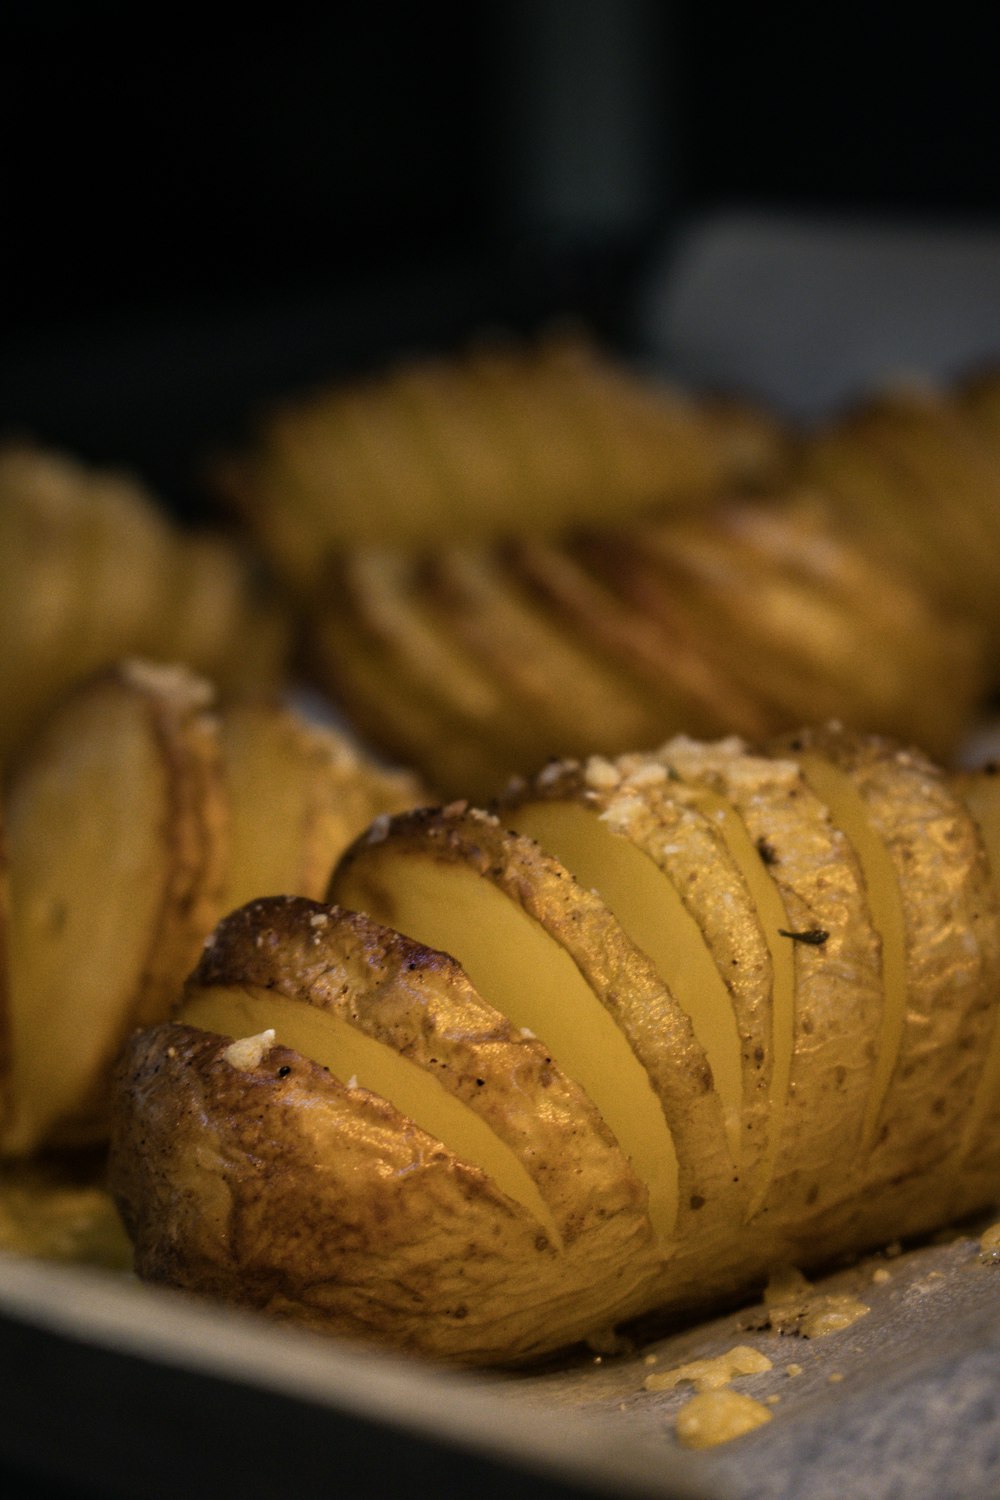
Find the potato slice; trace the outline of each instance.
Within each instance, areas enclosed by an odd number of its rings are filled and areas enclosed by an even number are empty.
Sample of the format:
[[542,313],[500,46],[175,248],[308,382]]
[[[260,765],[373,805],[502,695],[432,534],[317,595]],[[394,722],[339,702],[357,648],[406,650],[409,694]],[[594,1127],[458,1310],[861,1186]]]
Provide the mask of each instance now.
[[401,670],[410,675],[424,693],[442,704],[442,712],[504,738],[501,723],[505,706],[504,695],[461,644],[454,630],[442,626],[427,604],[427,597],[421,583],[419,559],[396,550],[370,548],[343,559],[342,584],[347,589],[358,620],[396,658]]
[[11,1114],[0,1143],[5,1154],[25,1155],[47,1144],[78,1145],[100,1139],[106,1125],[108,1073],[115,1051],[131,1026],[165,1017],[219,912],[225,845],[225,808],[217,734],[208,683],[183,670],[130,661],[84,684],[51,719],[20,764],[9,788],[11,1064],[6,1081]]
[[1000,486],[994,461],[957,404],[942,392],[915,389],[894,393],[868,404],[859,420],[865,444],[884,459],[908,511],[907,520],[927,553],[950,559],[965,609],[973,606],[978,614],[997,628],[996,587],[1000,556],[995,518],[1000,499]]
[[445,810],[404,814],[380,823],[349,849],[334,872],[330,896],[457,958],[483,996],[517,1026],[526,1026],[544,1041],[563,1070],[588,1092],[649,1192],[651,1219],[662,1247],[711,1223],[731,1202],[735,1170],[726,1143],[722,1112],[705,1058],[688,1020],[647,959],[632,944],[602,901],[532,842],[505,831],[495,817],[459,804]]
[[565,525],[635,514],[654,504],[682,505],[697,501],[735,477],[740,460],[726,441],[717,440],[718,427],[704,418],[699,402],[674,388],[642,376],[607,358],[583,338],[572,336],[548,336],[531,360],[513,349],[476,351],[469,366],[497,443],[515,453],[517,481],[492,511],[483,510],[463,534],[485,538],[518,532],[541,536],[560,531]]
[[841,527],[866,550],[917,583],[925,593],[965,619],[983,607],[978,582],[971,594],[966,585],[967,560],[962,551],[958,554],[948,528],[954,523],[959,534],[968,527],[968,521],[956,516],[914,480],[898,456],[878,441],[881,419],[875,402],[819,428],[802,447],[798,480],[832,496]]
[[[214,479],[222,496],[245,517],[289,584],[307,594],[320,582],[328,559],[344,546],[425,546],[445,536],[464,543],[521,531],[549,535],[574,522],[633,514],[652,505],[691,505],[740,478],[746,471],[748,443],[736,444],[720,418],[704,416],[698,401],[610,359],[582,337],[552,337],[530,344],[481,345],[451,359],[413,359],[366,378],[343,379],[323,390],[287,402],[260,421],[251,452],[218,464]],[[761,426],[755,436],[756,465],[767,446]]]
[[926,1179],[937,1163],[956,1157],[967,1132],[998,1006],[989,977],[998,970],[998,906],[974,823],[939,770],[920,753],[870,736],[858,737],[830,729],[798,733],[781,748],[802,767],[806,779],[857,852],[881,945],[885,1002],[859,1158],[871,1209],[885,1213],[886,1233],[907,1233],[906,1212],[927,1218]]
[[546,1321],[573,1317],[574,1287],[564,1296],[556,1273],[560,1256],[532,1215],[376,1095],[361,1087],[348,1088],[320,1066],[283,1047],[263,1048],[256,1066],[234,1058],[231,1040],[193,1028],[165,1025],[136,1034],[123,1055],[111,1159],[116,1201],[134,1244],[138,1275],[263,1310],[276,1317],[421,1354],[468,1363],[511,1362],[544,1350]]
[[[677,715],[664,733],[683,732],[706,738],[726,731],[758,737],[786,723],[790,704],[798,705],[814,691],[843,706],[843,700],[814,669],[802,637],[797,635],[791,657],[760,640],[761,631],[770,628],[760,622],[771,606],[766,577],[750,581],[715,526],[684,527],[681,545],[674,549],[674,528],[650,523],[607,539],[594,535],[581,544],[587,564],[621,603],[634,609],[665,637],[679,661],[687,661],[694,682],[700,685],[699,703],[685,717]],[[709,549],[696,567],[685,553],[684,536]]]
[[[633,678],[571,629],[567,631],[521,588],[517,576],[502,569],[495,555],[485,549],[448,547],[437,550],[426,564],[424,588],[428,607],[436,613],[440,630],[451,632],[503,695],[508,716],[518,730],[517,767],[523,769],[557,755],[575,753],[596,743],[617,749],[656,738],[659,705],[637,686]],[[558,684],[572,685],[570,695],[552,690]]]
[[254,699],[227,705],[221,716],[221,743],[232,818],[229,857],[222,909],[231,911],[257,896],[289,893],[318,899],[324,893],[337,856],[379,814],[406,809],[429,799],[411,774],[386,770],[361,755],[343,734],[312,721],[284,702]]
[[290,641],[290,620],[243,551],[225,536],[187,535],[170,524],[141,485],[129,475],[88,467],[60,454],[13,446],[0,453],[0,693],[5,709],[0,731],[0,756],[10,759],[62,694],[92,673],[127,656],[182,664],[207,674],[226,692],[274,686],[285,671]]
[[952,395],[964,420],[995,463],[1000,453],[1000,367],[988,366],[968,375],[953,388]]
[[[997,1179],[1000,1174],[1000,999],[994,984],[991,988],[994,1015],[992,1031],[975,1095],[967,1116],[961,1154],[962,1175],[953,1172],[949,1187],[955,1213],[962,1213],[995,1196]],[[981,768],[951,775],[951,785],[968,809],[979,831],[995,897],[1000,900],[1000,776],[995,765],[989,764]]]
[[360,625],[347,601],[332,589],[312,609],[308,650],[313,677],[324,685],[324,691],[366,742],[381,749],[391,760],[417,768],[438,794],[461,787],[487,801],[514,769],[508,763],[498,768],[491,740],[484,746],[482,737],[467,734],[453,723],[383,644]]
[[0,756],[7,758],[68,680],[67,661],[85,616],[84,569],[85,514],[79,503],[72,469],[49,455],[28,448],[10,447],[0,453],[0,699],[4,707],[0,728]]
[[[912,738],[943,754],[952,750],[983,687],[981,662],[976,634],[945,616],[887,563],[876,562],[839,536],[808,497],[800,497],[769,513],[759,504],[720,510],[710,523],[694,519],[642,532],[633,546],[636,568],[646,572],[649,607],[654,608],[656,571],[671,613],[685,615],[706,656],[769,710],[772,733],[792,724],[838,718],[856,726]],[[720,696],[720,728],[725,728],[725,698]]]
[[[579,1284],[583,1327],[609,1305],[632,1306],[639,1283],[658,1263],[643,1190],[590,1101],[558,1069],[540,1041],[523,1036],[479,997],[457,963],[355,913],[298,899],[270,899],[244,907],[220,924],[187,987],[177,1020],[231,1036],[274,1030],[277,1041],[328,1067],[340,1079],[380,1095],[459,1158],[487,1175],[495,1186],[532,1214],[561,1255],[560,1280]],[[537,1094],[544,1093],[546,1109],[537,1109]],[[632,1271],[622,1276],[623,1258],[628,1258]]]
[[291,647],[291,616],[249,554],[230,536],[205,530],[176,535],[170,581],[173,599],[167,622],[161,621],[155,648],[158,659],[181,661],[211,677],[226,695],[277,690],[284,679]]
[[722,1105],[730,1149],[751,1192],[767,1150],[769,1120],[781,1118],[772,1093],[774,1054],[771,1035],[772,962],[750,892],[718,828],[676,784],[669,784],[665,766],[650,756],[624,756],[613,762],[592,756],[585,765],[555,763],[502,800],[498,812],[503,823],[536,841],[570,870],[579,883],[599,894],[635,945],[646,953],[688,1017],[709,1063]]
[[[436,538],[468,539],[499,524],[518,523],[510,509],[546,502],[538,487],[534,445],[531,440],[531,388],[542,372],[536,369],[532,380],[522,360],[509,351],[473,350],[465,360],[431,359],[398,370],[389,378],[409,418],[423,460],[421,479],[436,492],[432,508],[419,493],[410,497],[415,511],[423,505],[420,548]],[[431,518],[439,507],[441,512],[438,527],[431,526]],[[559,460],[564,460],[561,443],[555,442]]]
[[[862,875],[854,851],[794,762],[753,755],[735,738],[708,746],[679,737],[662,746],[657,755],[686,784],[697,789],[707,814],[717,818],[751,886],[771,951],[776,983],[775,1049],[777,1066],[783,1071],[788,1057],[788,1093],[770,1184],[759,1210],[775,1228],[801,1233],[811,1215],[848,1197],[853,1186],[842,1164],[857,1159],[873,1077],[883,1005],[879,942],[869,913]],[[757,863],[748,855],[749,845],[756,850]],[[786,990],[790,962],[792,986]]]
[[[511,711],[510,696],[466,647],[449,614],[435,609],[423,577],[421,559],[396,550],[369,548],[344,556],[334,578],[341,595],[338,606],[355,638],[360,633],[386,681],[374,684],[373,713],[385,729],[377,742],[408,764],[415,764],[432,784],[489,798],[510,774],[524,764],[523,728]],[[453,755],[475,775],[475,781],[447,781],[436,769],[437,758]],[[354,669],[349,661],[343,665],[348,681]]]
[[[608,660],[623,679],[634,678],[645,686],[646,722],[630,739],[612,735],[607,724],[576,749],[611,754],[627,751],[639,744],[654,744],[683,725],[691,733],[717,733],[721,722],[747,733],[762,732],[769,720],[758,699],[750,697],[706,662],[699,641],[670,610],[669,597],[661,599],[662,608],[654,615],[630,595],[635,579],[626,556],[631,532],[603,531],[567,539],[562,545],[540,539],[519,539],[506,549],[508,567],[538,595],[555,618],[562,620],[596,658]],[[626,587],[619,592],[614,586],[618,558],[627,577]]]
[[[985,1207],[995,1196],[1000,1156],[1000,897],[987,885],[986,848],[1000,869],[1000,779],[983,772],[954,780],[972,819],[919,755],[828,727],[757,754],[735,739],[706,744],[677,737],[652,754],[555,766],[500,802],[501,813],[538,815],[537,833],[581,866],[582,882],[539,844],[464,804],[379,818],[337,863],[331,890],[357,910],[300,900],[254,902],[221,923],[187,990],[181,1026],[160,1026],[133,1039],[121,1069],[112,1156],[115,1189],[144,1277],[223,1296],[312,1326],[466,1363],[518,1362],[626,1317],[687,1312],[749,1292],[779,1265],[811,1267]],[[636,942],[667,913],[681,947],[692,949],[691,916],[703,930],[693,974],[716,992],[694,1026]],[[744,1185],[726,1137],[723,1103],[737,1111],[757,1063],[756,1087],[766,1095],[767,1137],[744,1150]],[[733,957],[749,964],[743,986],[706,979],[708,961],[731,968]],[[625,922],[583,883],[593,870]],[[720,1058],[721,1090],[713,1089],[708,1052]],[[941,1063],[942,1095],[926,1053]]]

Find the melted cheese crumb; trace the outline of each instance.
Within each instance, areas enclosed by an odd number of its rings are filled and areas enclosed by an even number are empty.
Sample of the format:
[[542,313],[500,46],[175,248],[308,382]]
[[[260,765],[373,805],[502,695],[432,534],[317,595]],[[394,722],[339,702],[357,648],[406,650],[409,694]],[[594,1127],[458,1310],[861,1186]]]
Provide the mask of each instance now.
[[766,1372],[772,1368],[772,1361],[761,1352],[749,1346],[740,1345],[716,1357],[692,1361],[670,1370],[647,1376],[644,1382],[644,1389],[652,1391],[671,1389],[682,1383],[691,1383],[697,1392],[716,1390],[728,1385],[734,1377]]
[[601,756],[593,755],[587,760],[584,772],[584,779],[587,784],[595,789],[608,790],[614,789],[620,784],[621,778],[620,772],[609,760]]
[[649,760],[637,766],[634,770],[630,770],[626,779],[626,786],[639,788],[664,784],[668,778],[667,768],[660,762]]
[[773,1412],[764,1404],[729,1388],[704,1392],[693,1396],[678,1414],[675,1425],[678,1441],[685,1447],[693,1449],[705,1449],[730,1441],[763,1425],[772,1420]]
[[778,1334],[812,1339],[845,1329],[870,1312],[870,1308],[851,1295],[836,1293],[818,1293],[798,1270],[790,1268],[775,1274],[769,1282],[764,1295],[770,1327]]
[[254,1036],[238,1039],[231,1043],[222,1054],[223,1060],[238,1071],[248,1071],[260,1066],[265,1053],[275,1044],[275,1030],[270,1028]]

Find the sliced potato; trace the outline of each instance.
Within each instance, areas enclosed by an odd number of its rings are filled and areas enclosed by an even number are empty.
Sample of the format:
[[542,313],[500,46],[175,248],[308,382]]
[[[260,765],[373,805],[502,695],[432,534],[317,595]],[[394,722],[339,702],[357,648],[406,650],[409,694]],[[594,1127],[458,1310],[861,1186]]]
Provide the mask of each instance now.
[[[524,364],[513,351],[475,349],[466,360],[430,359],[397,370],[389,378],[408,414],[422,459],[417,490],[407,489],[411,512],[420,527],[419,546],[434,538],[464,538],[507,521],[512,503],[523,508],[530,495],[537,504],[545,504],[544,483],[540,494],[534,448],[530,440],[532,403]],[[429,504],[427,489],[434,493]]]
[[[995,1185],[1000,1174],[1000,1007],[996,1007],[988,1047],[983,1049],[982,1066],[974,1098],[967,1114],[961,1153],[961,1172],[952,1171],[950,1183],[945,1184],[954,1213],[961,1213],[995,1197]],[[995,765],[989,764],[979,769],[953,774],[950,779],[952,787],[968,809],[979,831],[994,893],[1000,894],[1000,779]],[[965,927],[956,923],[960,934]]]
[[[562,629],[519,585],[517,577],[505,571],[487,549],[448,547],[437,550],[426,566],[424,596],[442,631],[449,631],[502,693],[508,714],[518,730],[517,769],[560,755],[575,753],[597,742],[621,748],[656,738],[656,707],[630,676],[574,631]],[[570,699],[552,688],[558,684],[572,685]]]
[[487,537],[518,532],[548,535],[568,524],[634,514],[653,505],[695,503],[734,477],[740,461],[691,396],[611,360],[580,336],[549,336],[532,360],[510,349],[476,353],[472,365],[498,440],[519,459],[518,482],[492,511],[484,511],[471,535]]
[[724,447],[734,471],[735,488],[752,492],[774,493],[790,473],[794,461],[795,435],[791,424],[774,408],[746,395],[728,391],[710,391],[699,396],[699,408],[703,420],[710,424],[717,442]]
[[66,681],[65,660],[85,619],[84,570],[86,512],[79,502],[71,471],[53,457],[16,446],[0,452],[0,689],[4,710],[0,734],[0,755],[6,758]]
[[49,721],[17,768],[8,791],[10,882],[10,1065],[5,1081],[10,1111],[1,1146],[8,1155],[27,1155],[45,1144],[76,1145],[99,1139],[106,1125],[108,1073],[115,1051],[130,1028],[168,1015],[180,977],[190,968],[219,913],[225,844],[225,807],[217,730],[208,683],[183,670],[133,662],[108,671],[82,686]]
[[995,521],[1000,492],[995,461],[958,405],[946,393],[927,389],[895,393],[868,404],[863,415],[864,443],[885,459],[908,511],[906,519],[931,559],[923,568],[934,567],[940,557],[949,559],[955,572],[951,590],[962,608],[997,626],[996,590],[1000,550]]
[[65,659],[79,680],[124,655],[146,656],[155,652],[165,621],[174,619],[174,603],[171,597],[172,574],[167,562],[173,556],[175,541],[170,525],[138,483],[119,473],[78,471],[76,503],[81,512],[84,535],[80,548],[84,610],[73,642],[67,645]]
[[[341,1082],[376,1093],[533,1215],[561,1256],[560,1282],[565,1293],[574,1281],[580,1293],[571,1338],[591,1327],[609,1298],[619,1306],[633,1305],[642,1275],[648,1281],[657,1263],[645,1193],[592,1104],[559,1070],[540,1041],[523,1035],[481,1000],[455,961],[379,926],[366,917],[301,899],[269,900],[248,905],[221,924],[187,987],[177,1020],[236,1038],[272,1030],[278,1042],[329,1068]],[[331,1231],[338,1225],[338,1205],[330,1201]],[[536,1108],[536,1093],[544,1091],[546,1110]],[[623,1257],[631,1268],[622,1276]]]
[[0,1132],[5,1127],[9,1117],[10,1096],[6,1081],[9,1076],[11,1064],[10,1050],[11,1046],[10,949],[10,878],[6,821],[6,810],[3,798],[3,788],[0,786],[0,1081]]
[[848,736],[835,728],[801,733],[784,744],[784,752],[793,757],[858,854],[881,945],[885,1003],[859,1158],[873,1206],[886,1214],[887,1232],[906,1233],[907,1198],[918,1216],[926,1216],[926,1176],[939,1163],[956,1158],[967,1132],[990,1042],[996,1008],[988,977],[997,971],[998,906],[975,824],[938,769],[921,754],[874,737]]
[[[505,1361],[536,1351],[539,1320],[525,1319],[526,1304],[537,1310],[540,1286],[552,1296],[546,1314],[558,1317],[560,1254],[530,1213],[374,1093],[336,1081],[328,1070],[281,1046],[263,1047],[259,1063],[233,1062],[232,1040],[192,1028],[165,1025],[136,1035],[121,1060],[120,1109],[112,1142],[117,1203],[135,1245],[135,1265],[140,1276],[239,1302],[320,1330],[332,1326],[362,1341],[390,1341],[399,1349],[474,1363]],[[137,1154],[130,1145],[141,1129],[145,1150]]]
[[308,595],[321,580],[329,559],[344,547],[384,545],[420,548],[445,537],[464,544],[514,533],[553,534],[568,524],[630,516],[654,506],[694,506],[721,489],[779,468],[784,446],[772,423],[703,409],[698,400],[612,359],[584,337],[552,335],[531,346],[512,342],[481,345],[453,358],[411,359],[375,375],[349,377],[313,393],[294,397],[261,418],[248,451],[217,465],[214,480],[221,497],[244,518],[289,585]]
[[612,755],[655,745],[676,731],[710,736],[734,731],[757,741],[802,723],[831,719],[903,736],[942,755],[952,752],[985,685],[976,630],[947,617],[898,574],[837,537],[820,505],[802,497],[770,511],[762,504],[723,507],[708,515],[549,539],[526,536],[498,547],[444,546],[423,555],[388,549],[362,549],[343,557],[317,610],[313,653],[323,680],[382,752],[414,764],[444,794],[489,801],[510,775],[526,774],[550,757]]
[[312,613],[309,648],[314,680],[321,680],[326,694],[368,744],[380,747],[392,760],[418,768],[438,793],[459,786],[486,801],[493,793],[495,783],[513,772],[506,764],[504,777],[496,778],[494,758],[484,759],[482,736],[464,734],[404,668],[391,649],[359,623],[349,603],[332,592],[316,604]]
[[9,760],[65,692],[93,673],[126,657],[181,663],[209,676],[224,692],[271,688],[282,681],[291,646],[289,613],[235,538],[186,532],[171,524],[139,482],[128,475],[89,467],[61,454],[15,445],[0,451],[0,690],[5,709],[0,729],[0,757]]
[[171,602],[158,628],[151,648],[157,659],[181,661],[211,676],[225,696],[280,690],[286,676],[292,644],[292,615],[239,538],[203,529],[176,535],[170,578]]
[[600,899],[573,880],[568,871],[529,840],[505,831],[495,817],[459,804],[449,809],[396,816],[350,847],[334,873],[330,896],[457,958],[485,998],[520,1026],[526,1026],[549,1046],[557,1062],[592,1098],[649,1191],[651,1219],[662,1247],[711,1223],[740,1199],[719,1100],[712,1089],[710,1070],[689,1022],[647,958],[637,950]]
[[[694,519],[644,531],[633,542],[634,567],[646,580],[647,607],[655,609],[657,573],[672,616],[684,618],[707,658],[745,693],[758,700],[775,733],[788,726],[840,718],[853,726],[909,737],[943,755],[953,750],[984,684],[976,634],[946,617],[898,572],[865,556],[857,546],[839,538],[821,509],[804,495],[770,512],[760,505],[724,508],[709,523]],[[726,729],[726,696],[720,692],[717,733]]]
[[920,580],[922,587],[930,586],[934,597],[955,600],[955,590],[950,558],[932,555],[923,543],[919,527],[914,525],[909,489],[895,467],[866,441],[862,410],[821,425],[801,447],[796,477],[802,484],[832,498],[836,514],[847,535],[858,538],[866,550],[896,566],[907,577]]
[[[423,577],[421,558],[396,550],[368,547],[345,556],[334,578],[339,597],[323,625],[325,646],[344,647],[346,625],[348,653],[361,637],[364,655],[357,667],[351,660],[332,663],[334,682],[348,687],[343,706],[349,718],[356,699],[350,695],[367,663],[375,664],[375,678],[367,695],[368,719],[380,744],[407,764],[415,765],[427,780],[447,792],[456,787],[485,801],[523,762],[522,730],[502,686],[465,646],[452,618],[436,609]],[[443,765],[453,756],[469,781],[446,779]]]
[[867,905],[863,880],[855,853],[795,763],[752,754],[736,740],[705,746],[677,737],[658,752],[671,771],[700,792],[706,813],[720,818],[725,837],[741,841],[742,833],[732,833],[734,812],[758,853],[758,867],[744,856],[740,866],[753,885],[776,973],[791,960],[794,972],[788,1096],[770,1186],[759,1210],[779,1228],[807,1223],[809,1215],[847,1196],[844,1177],[830,1166],[858,1152],[873,1078],[883,1003],[879,944]]
[[736,739],[703,744],[677,737],[652,753],[553,766],[499,801],[500,817],[459,804],[381,818],[341,857],[330,885],[339,907],[301,900],[251,902],[220,925],[186,991],[178,1025],[156,1027],[134,1038],[119,1074],[112,1177],[142,1275],[242,1302],[309,1325],[460,1362],[520,1362],[635,1314],[687,1312],[752,1291],[779,1266],[814,1267],[990,1205],[1000,1168],[1000,896],[987,877],[1000,866],[1000,779],[986,771],[948,779],[919,754],[828,726],[753,752]]
[[[656,613],[644,609],[628,590],[614,589],[615,561],[629,545],[632,532],[603,531],[568,538],[564,544],[525,537],[506,548],[507,565],[596,660],[610,662],[620,679],[643,684],[646,721],[627,739],[623,733],[613,734],[611,724],[596,727],[587,740],[579,739],[572,750],[583,755],[598,750],[605,754],[625,753],[640,744],[654,744],[683,724],[693,733],[716,733],[721,721],[749,733],[763,732],[770,719],[760,703],[706,662],[698,639],[670,609],[670,598],[664,597]],[[627,560],[623,561],[631,585],[636,581]],[[577,711],[573,697],[571,715]]]
[[872,554],[913,580],[930,599],[995,634],[997,546],[988,495],[995,490],[992,462],[972,423],[944,397],[930,393],[903,393],[881,396],[822,426],[802,445],[799,478],[833,497],[840,528]]
[[230,847],[222,909],[231,911],[255,897],[272,894],[292,894],[318,898],[324,893],[336,858],[358,834],[380,814],[402,810],[430,800],[415,778],[407,773],[386,771],[356,750],[344,734],[311,721],[290,705],[281,701],[252,699],[227,705],[220,720],[221,741],[231,813]]
[[0,1251],[41,1260],[89,1265],[124,1273],[132,1269],[132,1247],[106,1184],[106,1161],[103,1154],[80,1158],[51,1156],[27,1161],[6,1161],[0,1165]]
[[722,1105],[730,1148],[752,1193],[766,1156],[770,1120],[781,1121],[781,1108],[773,1096],[774,1056],[771,1033],[772,963],[749,890],[718,828],[676,784],[666,788],[667,768],[651,756],[627,756],[612,763],[596,756],[584,764],[552,764],[526,785],[514,787],[498,808],[501,821],[531,838],[568,868],[580,884],[599,893],[632,941],[647,955],[687,1015],[706,1055]]
[[1000,452],[1000,368],[995,365],[981,368],[958,382],[953,392],[954,399],[961,414],[995,464]]

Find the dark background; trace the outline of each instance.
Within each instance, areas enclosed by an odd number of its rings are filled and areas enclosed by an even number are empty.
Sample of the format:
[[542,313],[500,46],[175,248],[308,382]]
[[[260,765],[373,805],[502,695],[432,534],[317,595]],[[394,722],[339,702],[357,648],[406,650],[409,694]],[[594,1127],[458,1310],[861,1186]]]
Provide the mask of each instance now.
[[488,325],[527,330],[571,314],[626,351],[635,333],[631,298],[651,257],[663,257],[680,227],[720,204],[929,220],[992,221],[1000,207],[1000,111],[996,104],[994,26],[953,7],[923,22],[899,5],[791,8],[643,0],[495,0],[464,6],[285,3],[254,7],[8,0],[0,11],[0,139],[4,140],[0,246],[5,266],[0,332],[0,427],[70,446],[89,458],[138,464],[177,504],[193,503],[195,454],[239,434],[261,402],[336,374],[374,367],[393,355],[454,346]]

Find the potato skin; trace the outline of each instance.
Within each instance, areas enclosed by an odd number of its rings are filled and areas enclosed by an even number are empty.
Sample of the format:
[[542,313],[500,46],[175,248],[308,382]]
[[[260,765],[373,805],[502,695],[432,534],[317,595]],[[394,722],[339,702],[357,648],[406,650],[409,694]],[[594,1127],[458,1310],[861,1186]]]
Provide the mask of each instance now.
[[[235,1067],[226,1057],[231,1039],[168,1023],[135,1035],[121,1058],[112,1153],[115,1199],[135,1247],[135,1267],[140,1277],[248,1306],[305,1326],[459,1364],[511,1363],[537,1356],[556,1343],[583,1337],[594,1325],[593,1313],[579,1320],[575,1287],[561,1284],[558,1253],[530,1214],[495,1189],[485,1174],[459,1160],[375,1094],[339,1083],[329,1072],[287,1048],[271,1046],[255,1067]],[[623,1287],[631,1276],[627,1264],[620,1269]]]
[[520,1034],[499,1011],[485,1003],[455,960],[356,913],[297,897],[258,900],[229,915],[217,928],[187,986],[176,1020],[190,1020],[190,1007],[216,986],[258,990],[346,1020],[353,1028],[409,1060],[480,1117],[520,1159],[548,1207],[563,1248],[562,1278],[578,1282],[580,1300],[596,1301],[600,1284],[616,1297],[623,1257],[639,1271],[654,1258],[645,1191],[587,1094],[561,1071],[540,1040]]
[[631,942],[600,898],[577,883],[566,869],[532,841],[509,832],[498,817],[460,801],[441,809],[419,809],[395,816],[355,842],[344,853],[331,881],[330,898],[347,900],[344,891],[365,895],[364,905],[392,922],[393,888],[383,883],[383,858],[425,860],[468,867],[536,921],[565,950],[624,1035],[648,1075],[677,1145],[679,1170],[677,1232],[701,1231],[716,1214],[729,1218],[738,1211],[743,1188],[726,1140],[720,1101],[714,1089],[710,1067],[689,1021],[646,957]]
[[866,1187],[872,1198],[890,1196],[898,1234],[907,1230],[907,1196],[913,1196],[912,1211],[924,1216],[927,1171],[954,1156],[969,1122],[995,1022],[996,1008],[992,977],[1000,967],[998,907],[986,858],[975,823],[943,772],[916,749],[900,747],[878,736],[857,736],[828,725],[824,730],[803,731],[784,742],[784,752],[794,757],[812,751],[847,777],[865,806],[868,823],[885,845],[900,893],[906,998],[895,1064],[872,1124],[875,1133],[864,1162]]
[[7,813],[11,906],[10,1057],[2,1079],[10,1099],[9,1120],[0,1140],[0,1154],[23,1157],[49,1147],[84,1147],[107,1139],[110,1073],[118,1049],[131,1028],[168,1017],[178,987],[219,915],[229,831],[213,688],[206,680],[183,668],[127,659],[79,685],[49,720],[15,768],[8,790]]
[[[344,855],[331,887],[420,923],[439,909],[405,901],[422,874],[436,900],[459,885],[428,879],[422,860],[461,864],[455,944],[482,910],[501,921],[493,896],[480,908],[480,883],[495,887],[563,946],[654,1079],[673,1133],[682,1184],[713,1180],[713,1192],[662,1235],[658,1259],[638,1232],[636,1261],[623,1240],[617,1278],[596,1264],[588,1281],[588,1249],[611,1243],[596,1223],[573,1240],[572,1151],[597,1162],[604,1132],[581,1108],[582,1145],[574,1142],[569,1109],[564,1158],[543,1169],[524,1109],[545,1110],[540,1086],[505,1112],[492,1087],[506,1074],[515,1028],[476,1004],[455,961],[368,923],[366,915],[308,902],[259,902],[226,920],[208,948],[190,986],[245,986],[332,1010],[423,1066],[446,1035],[448,1087],[473,1103],[470,1065],[482,1063],[480,1113],[520,1154],[558,1224],[564,1244],[541,1232],[538,1215],[386,1101],[263,1037],[248,1061],[223,1036],[174,1022],[134,1036],[120,1064],[111,1177],[142,1276],[235,1301],[311,1327],[455,1364],[522,1364],[633,1316],[694,1312],[753,1292],[777,1265],[811,1268],[986,1207],[997,1192],[993,1158],[982,1161],[1000,1079],[1000,917],[983,838],[947,778],[910,751],[826,729],[762,752],[735,742],[670,741],[638,767],[655,803],[672,795],[711,818],[733,812],[746,840],[725,836],[776,954],[787,941],[793,978],[780,1027],[791,1047],[772,1174],[751,1198],[726,1166],[708,1065],[604,904],[532,841],[510,833],[495,815],[459,804],[383,818]],[[882,869],[900,884],[914,1013],[883,1028],[882,934],[890,929],[865,886]],[[803,746],[853,778],[865,810],[862,824],[832,779],[808,781]],[[633,1145],[628,1146],[653,1200],[661,1157]],[[909,1151],[882,1124],[916,1114]],[[863,834],[865,823],[891,855],[879,866]],[[597,786],[622,769],[602,763],[583,772]],[[576,789],[581,781],[554,767],[551,789]],[[589,1080],[595,1096],[607,1076],[609,1048]],[[411,960],[426,983],[422,1002],[408,985]],[[629,1091],[603,1098],[609,1121]],[[612,1162],[609,1180],[635,1206]],[[934,1109],[942,1088],[952,1095],[950,1112]],[[623,1114],[613,1125],[626,1139],[632,1122]],[[717,962],[737,950],[716,941]],[[590,1062],[567,1049],[582,1073]]]
[[772,966],[760,922],[750,894],[712,818],[705,816],[678,780],[669,781],[666,767],[655,756],[637,754],[608,761],[600,757],[551,763],[529,782],[513,782],[497,806],[501,820],[517,824],[522,810],[535,804],[566,803],[578,805],[607,826],[609,832],[642,850],[672,884],[707,943],[732,1004],[740,1043],[743,1074],[742,1125],[742,1174],[751,1191],[766,1148],[773,1049],[770,1045]]

